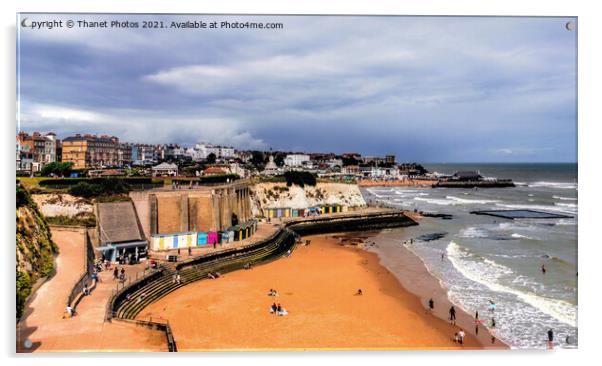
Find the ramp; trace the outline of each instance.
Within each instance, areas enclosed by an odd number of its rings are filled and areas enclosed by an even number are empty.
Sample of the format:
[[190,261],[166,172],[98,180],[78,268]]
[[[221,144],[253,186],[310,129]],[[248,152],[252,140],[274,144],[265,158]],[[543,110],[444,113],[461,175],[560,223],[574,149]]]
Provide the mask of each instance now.
[[128,201],[124,202],[119,202],[101,203],[97,204],[98,216],[98,220],[100,228],[100,241],[101,245],[109,243],[114,243],[138,241],[144,240],[139,227],[135,209],[132,202]]

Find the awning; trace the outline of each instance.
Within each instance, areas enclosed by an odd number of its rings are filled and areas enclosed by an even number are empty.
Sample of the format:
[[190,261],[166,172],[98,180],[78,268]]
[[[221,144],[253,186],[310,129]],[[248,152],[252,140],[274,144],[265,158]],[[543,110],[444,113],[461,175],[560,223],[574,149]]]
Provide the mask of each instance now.
[[143,246],[148,246],[148,242],[146,241],[133,241],[135,242],[116,243],[108,244],[104,246],[96,247],[96,250],[102,251],[106,250],[115,249],[129,248]]

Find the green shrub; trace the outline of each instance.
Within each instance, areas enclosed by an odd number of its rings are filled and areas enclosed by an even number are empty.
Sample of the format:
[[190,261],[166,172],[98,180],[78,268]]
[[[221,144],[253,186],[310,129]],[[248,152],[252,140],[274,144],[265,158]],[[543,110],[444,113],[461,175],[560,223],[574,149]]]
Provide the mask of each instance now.
[[293,184],[302,187],[306,185],[311,186],[316,186],[316,176],[311,173],[303,171],[287,171],[284,175],[288,187],[292,186]]
[[17,270],[16,273],[16,316],[18,320],[23,314],[24,309],[27,298],[31,293],[32,286],[30,277],[27,272],[22,272]]

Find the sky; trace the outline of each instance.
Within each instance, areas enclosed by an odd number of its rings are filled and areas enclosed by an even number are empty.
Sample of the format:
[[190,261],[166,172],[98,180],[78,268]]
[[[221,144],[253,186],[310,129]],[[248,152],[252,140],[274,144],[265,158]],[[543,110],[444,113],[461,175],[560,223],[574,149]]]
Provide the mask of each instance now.
[[[19,124],[23,131],[56,132],[61,138],[78,133],[110,134],[129,142],[191,144],[205,142],[250,149],[308,152],[356,152],[366,155],[395,154],[399,162],[577,162],[576,31],[565,28],[570,18],[301,16],[149,15],[68,14],[64,15],[21,14],[18,23],[49,20],[129,21],[141,23],[145,20],[163,21],[164,29],[72,28],[35,29],[18,26],[17,73]],[[278,22],[283,24],[282,29],[170,29],[172,21]]]

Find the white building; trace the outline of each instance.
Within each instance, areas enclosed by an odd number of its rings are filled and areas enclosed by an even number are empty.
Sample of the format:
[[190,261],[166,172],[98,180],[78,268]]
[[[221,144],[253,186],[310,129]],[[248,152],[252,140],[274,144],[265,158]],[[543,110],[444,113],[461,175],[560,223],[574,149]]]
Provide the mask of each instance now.
[[153,167],[152,168],[152,175],[153,177],[162,176],[177,176],[178,174],[178,167],[176,164],[162,163],[158,165]]
[[44,165],[48,163],[55,162],[56,160],[56,145],[57,147],[56,135],[53,133],[49,133],[44,136],[45,140],[44,141],[44,150],[43,161]]
[[289,167],[297,167],[301,166],[310,162],[310,158],[309,155],[305,154],[288,154],[284,160],[284,164]]
[[232,158],[236,157],[234,147],[228,147],[216,145],[207,144],[203,143],[195,144],[193,159],[198,160],[206,159],[210,154],[214,154],[218,158]]

